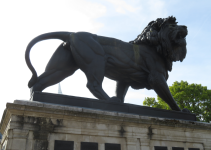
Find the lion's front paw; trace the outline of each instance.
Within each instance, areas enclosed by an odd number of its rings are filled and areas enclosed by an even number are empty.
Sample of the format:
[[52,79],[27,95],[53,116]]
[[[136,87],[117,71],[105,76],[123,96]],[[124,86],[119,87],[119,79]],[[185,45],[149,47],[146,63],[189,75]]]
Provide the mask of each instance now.
[[116,97],[112,97],[111,96],[110,101],[115,102],[122,102],[121,99],[120,99]]
[[188,113],[192,114],[191,113],[187,108],[185,108],[181,110],[183,111],[182,112]]

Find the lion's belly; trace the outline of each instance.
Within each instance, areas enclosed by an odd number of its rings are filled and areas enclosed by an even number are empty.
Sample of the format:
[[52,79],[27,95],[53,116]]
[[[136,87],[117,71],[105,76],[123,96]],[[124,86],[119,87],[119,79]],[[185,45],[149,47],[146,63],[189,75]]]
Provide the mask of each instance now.
[[140,69],[138,69],[130,63],[126,63],[126,64],[122,62],[115,58],[109,57],[108,57],[106,65],[106,69],[105,76],[113,80],[119,81],[123,81],[129,83],[130,85],[132,84],[139,85],[140,83],[140,86],[145,85],[147,81],[148,73]]

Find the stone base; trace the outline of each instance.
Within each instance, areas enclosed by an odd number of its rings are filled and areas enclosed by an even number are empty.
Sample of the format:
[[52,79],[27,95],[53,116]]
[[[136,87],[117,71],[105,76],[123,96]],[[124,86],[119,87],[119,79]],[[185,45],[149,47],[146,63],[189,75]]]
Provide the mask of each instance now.
[[82,150],[160,150],[211,150],[211,124],[193,121],[178,120],[144,116],[133,114],[86,108],[60,105],[39,102],[15,100],[14,103],[7,103],[7,107],[2,118],[0,126],[0,131],[3,135],[1,143],[1,149],[6,150]]
[[97,109],[108,111],[112,111],[125,113],[141,115],[142,116],[146,116],[162,118],[176,119],[183,120],[187,120],[196,121],[196,115],[194,114],[187,113],[169,110],[160,109],[156,108],[152,108],[150,107],[137,105],[124,103],[115,102],[109,101],[105,101],[94,99],[78,97],[64,95],[48,93],[38,92],[34,92],[30,100],[33,101],[44,102],[46,103],[59,104],[67,106],[73,106]]

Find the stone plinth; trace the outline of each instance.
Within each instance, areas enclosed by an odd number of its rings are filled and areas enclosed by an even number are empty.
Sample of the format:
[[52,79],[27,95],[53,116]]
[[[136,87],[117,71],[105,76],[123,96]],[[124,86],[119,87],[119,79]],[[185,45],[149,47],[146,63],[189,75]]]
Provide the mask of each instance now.
[[123,113],[134,114],[144,116],[156,117],[161,118],[177,119],[182,120],[187,120],[196,121],[196,117],[195,114],[193,114],[181,112],[176,111],[153,108],[145,106],[123,103],[108,101],[93,99],[81,97],[75,97],[73,96],[56,94],[39,92],[34,92],[30,100],[33,101],[43,102],[48,103],[64,105],[68,106],[85,107],[85,108],[98,109],[105,111],[114,111]]
[[1,121],[0,128],[2,135],[1,147],[5,150],[68,150],[83,150],[86,148],[92,150],[157,150],[161,149],[176,150],[181,150],[177,148],[184,148],[184,150],[189,150],[189,148],[196,148],[192,150],[211,150],[211,124],[193,121],[177,120],[143,116],[139,115],[95,109],[80,107],[59,105],[39,102],[15,100],[14,103],[8,103]]

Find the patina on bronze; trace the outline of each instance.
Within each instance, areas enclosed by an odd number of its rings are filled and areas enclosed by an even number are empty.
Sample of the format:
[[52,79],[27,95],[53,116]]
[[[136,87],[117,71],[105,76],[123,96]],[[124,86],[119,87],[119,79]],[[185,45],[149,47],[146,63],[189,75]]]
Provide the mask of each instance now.
[[[181,111],[172,96],[166,82],[168,78],[168,71],[172,71],[172,62],[177,61],[183,61],[186,55],[186,42],[185,38],[188,32],[186,26],[181,25],[177,25],[176,18],[172,17],[166,18],[159,18],[155,21],[150,22],[144,30],[135,40],[128,43],[114,38],[105,37],[85,32],[79,32],[75,33],[71,32],[55,32],[43,34],[33,39],[28,46],[25,54],[26,62],[33,75],[28,85],[32,93],[35,91],[42,91],[47,87],[55,84],[72,75],[77,69],[81,69],[85,74],[87,78],[87,87],[93,95],[100,100],[124,102],[124,98],[130,85],[133,89],[141,89],[145,88],[150,89],[154,89],[157,94],[169,105],[172,110]],[[65,41],[56,50],[48,63],[44,73],[38,77],[36,72],[30,61],[29,54],[33,45],[40,41],[48,39],[59,39]],[[104,76],[108,77],[110,79],[117,81],[116,92],[116,96],[111,98],[108,96],[102,88],[102,84]],[[188,110],[184,108],[183,112],[188,112]]]

